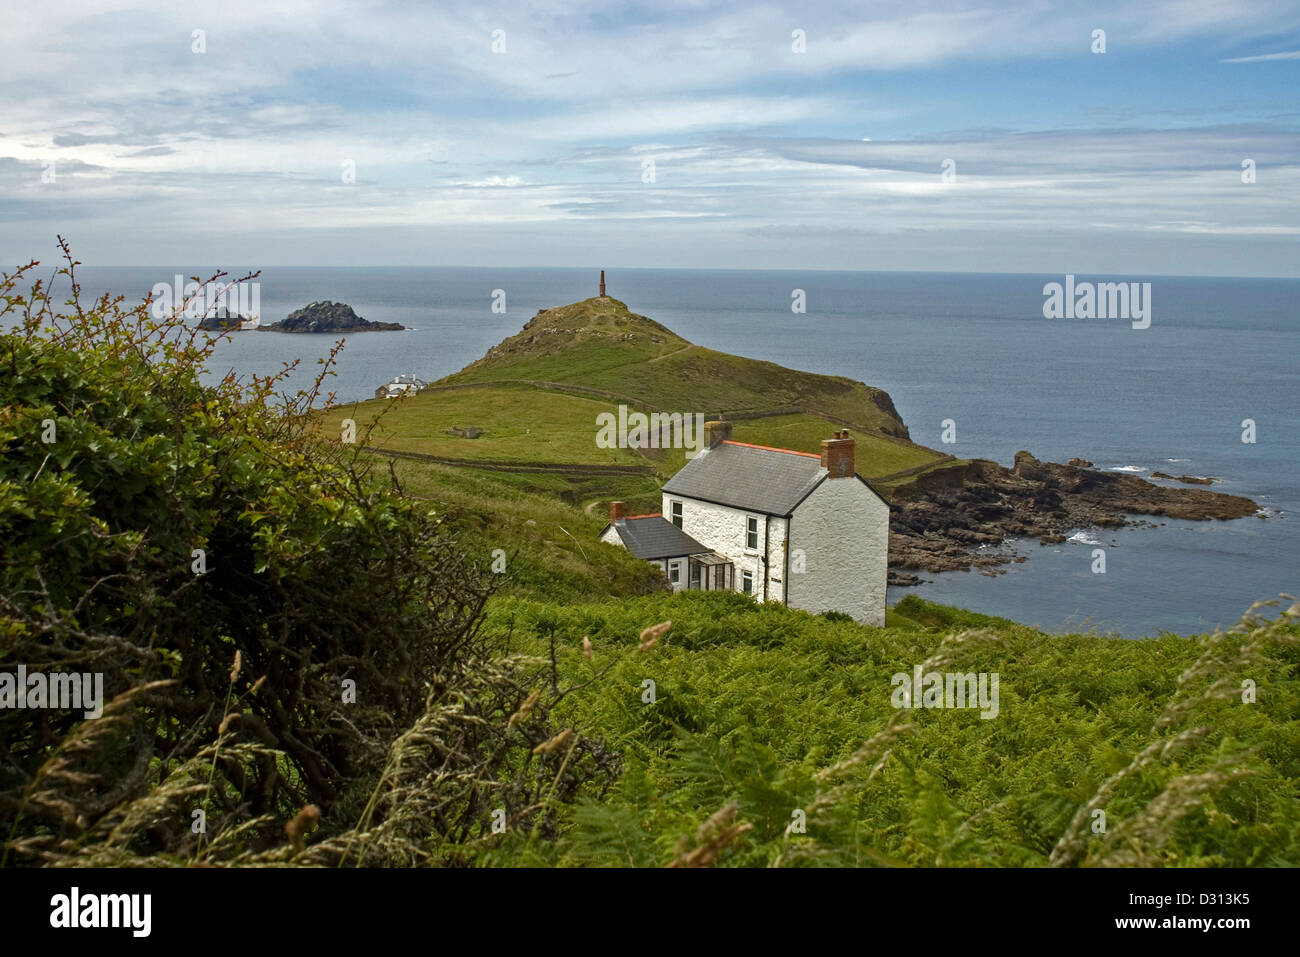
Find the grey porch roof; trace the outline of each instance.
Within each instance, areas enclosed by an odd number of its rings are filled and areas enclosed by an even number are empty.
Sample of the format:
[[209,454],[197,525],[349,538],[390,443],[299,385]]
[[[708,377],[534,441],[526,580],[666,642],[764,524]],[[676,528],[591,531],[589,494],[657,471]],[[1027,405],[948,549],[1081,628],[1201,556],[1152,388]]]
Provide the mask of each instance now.
[[710,552],[708,548],[659,515],[630,518],[615,523],[614,527],[627,549],[638,558],[648,560],[694,555]]
[[699,499],[740,509],[780,516],[788,516],[797,504],[828,474],[816,456],[726,441],[691,460],[662,487],[664,493]]

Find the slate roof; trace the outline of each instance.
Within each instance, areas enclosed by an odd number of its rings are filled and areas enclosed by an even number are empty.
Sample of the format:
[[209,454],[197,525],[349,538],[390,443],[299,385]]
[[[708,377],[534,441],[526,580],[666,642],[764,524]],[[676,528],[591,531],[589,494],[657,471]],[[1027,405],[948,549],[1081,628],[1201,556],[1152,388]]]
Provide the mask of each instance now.
[[827,473],[821,466],[819,456],[728,441],[724,442],[692,459],[662,487],[665,493],[699,499],[740,509],[778,516],[789,516],[797,504],[823,480]]
[[707,553],[711,550],[659,515],[630,518],[617,522],[614,526],[624,544],[633,555],[644,560],[651,560]]

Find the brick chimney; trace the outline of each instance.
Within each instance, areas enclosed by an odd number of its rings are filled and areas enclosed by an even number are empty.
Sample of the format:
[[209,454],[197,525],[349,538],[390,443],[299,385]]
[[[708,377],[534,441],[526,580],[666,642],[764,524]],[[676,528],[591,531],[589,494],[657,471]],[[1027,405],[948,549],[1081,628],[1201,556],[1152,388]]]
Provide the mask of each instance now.
[[600,275],[599,294],[600,297],[606,297],[605,272],[602,268]]
[[712,449],[724,441],[732,438],[732,422],[724,420],[713,420],[705,423],[705,448]]
[[609,512],[611,525],[626,520],[626,506],[624,501],[611,501]]
[[829,478],[838,478],[853,477],[855,473],[855,443],[847,430],[835,431],[832,438],[821,441],[821,465],[828,470]]

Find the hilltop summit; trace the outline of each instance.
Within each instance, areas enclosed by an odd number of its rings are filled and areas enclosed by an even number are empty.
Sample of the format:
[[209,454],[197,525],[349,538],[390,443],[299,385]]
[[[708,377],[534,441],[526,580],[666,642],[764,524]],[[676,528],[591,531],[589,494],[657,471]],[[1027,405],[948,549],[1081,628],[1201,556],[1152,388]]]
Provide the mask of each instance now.
[[445,385],[476,381],[537,381],[564,383],[631,396],[659,408],[743,412],[785,408],[813,409],[854,427],[906,439],[909,434],[887,393],[851,379],[789,369],[774,363],[727,354],[693,344],[657,321],[631,311],[623,301],[607,296],[599,296],[537,312],[519,331],[488,350],[484,356],[439,383]]
[[563,306],[541,310],[524,325],[521,331],[488,350],[484,357],[468,366],[462,372],[528,355],[557,356],[591,344],[618,345],[625,351],[627,360],[647,359],[693,345],[656,321],[631,312],[624,302],[606,296],[591,298]]

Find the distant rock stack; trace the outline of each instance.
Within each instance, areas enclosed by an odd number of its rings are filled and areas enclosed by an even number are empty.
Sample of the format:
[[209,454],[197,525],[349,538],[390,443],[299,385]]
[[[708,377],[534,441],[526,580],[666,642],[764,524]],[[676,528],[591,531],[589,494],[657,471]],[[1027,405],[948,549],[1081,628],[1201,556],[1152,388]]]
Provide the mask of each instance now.
[[605,272],[602,268],[600,276],[599,295],[602,298],[606,297]]

